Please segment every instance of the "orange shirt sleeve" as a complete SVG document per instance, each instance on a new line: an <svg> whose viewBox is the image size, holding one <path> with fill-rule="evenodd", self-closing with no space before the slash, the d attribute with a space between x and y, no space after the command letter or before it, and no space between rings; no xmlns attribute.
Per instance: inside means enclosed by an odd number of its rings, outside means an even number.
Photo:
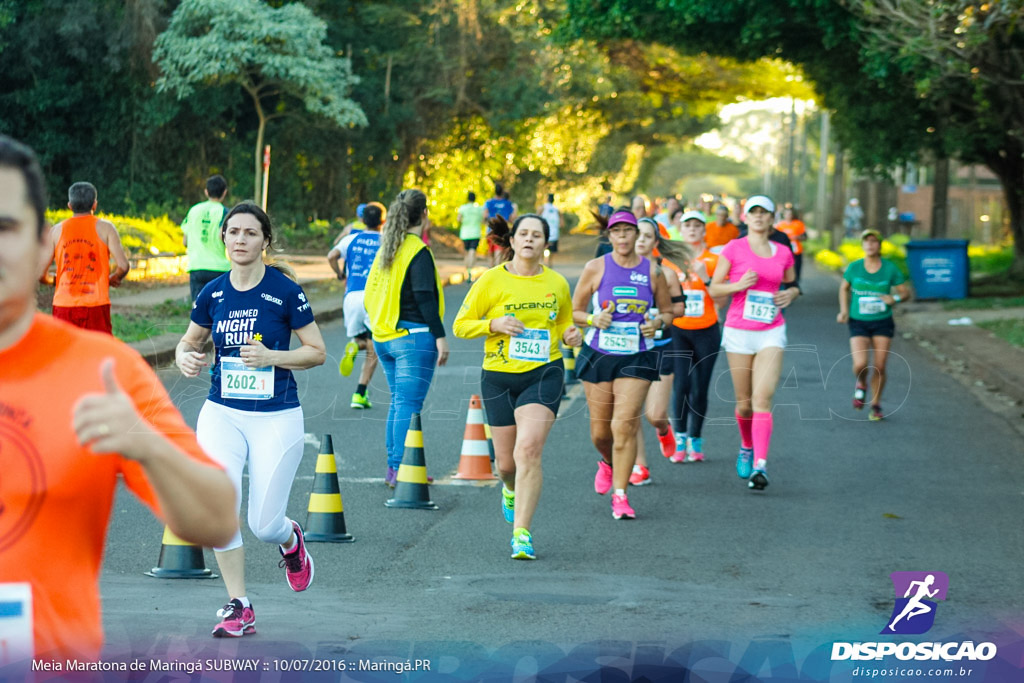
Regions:
<svg viewBox="0 0 1024 683"><path fill-rule="evenodd" d="M173 403L158 377L144 360L137 353L126 347L116 356L115 375L119 384L131 398L139 413L151 426L154 430L163 435L174 445L188 456L200 462L220 468L199 445L194 432L186 423ZM126 486L159 516L162 516L155 494L142 466L137 462L121 457L121 470Z"/></svg>

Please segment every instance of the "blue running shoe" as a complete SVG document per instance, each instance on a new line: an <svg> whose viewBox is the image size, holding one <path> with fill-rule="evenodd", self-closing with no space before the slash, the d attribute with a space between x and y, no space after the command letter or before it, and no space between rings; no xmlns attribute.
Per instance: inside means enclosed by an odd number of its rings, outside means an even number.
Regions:
<svg viewBox="0 0 1024 683"><path fill-rule="evenodd" d="M766 472L762 469L754 469L748 483L748 489L759 491L764 490L769 484L768 478Z"/></svg>
<svg viewBox="0 0 1024 683"><path fill-rule="evenodd" d="M502 491L502 509L505 521L511 525L514 521L515 492L508 490L503 484Z"/></svg>
<svg viewBox="0 0 1024 683"><path fill-rule="evenodd" d="M511 546L512 550L511 559L530 560L535 560L536 557L530 532L524 528L516 528L511 539Z"/></svg>
<svg viewBox="0 0 1024 683"><path fill-rule="evenodd" d="M737 475L743 479L750 479L752 472L753 449L741 447L736 462L736 467Z"/></svg>

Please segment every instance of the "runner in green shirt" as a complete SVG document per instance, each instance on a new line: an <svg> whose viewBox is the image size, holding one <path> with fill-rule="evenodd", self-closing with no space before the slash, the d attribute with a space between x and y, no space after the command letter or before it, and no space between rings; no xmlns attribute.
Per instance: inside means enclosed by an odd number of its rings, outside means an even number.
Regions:
<svg viewBox="0 0 1024 683"><path fill-rule="evenodd" d="M839 311L836 322L849 324L850 344L854 375L856 379L853 407L858 410L864 407L869 374L872 390L870 421L878 421L884 417L880 402L886 379L886 361L895 331L892 308L895 304L908 299L910 295L904 276L894 263L881 257L881 236L878 231L870 229L862 232L862 247L865 254L864 258L850 263L846 269L839 293ZM874 362L869 364L869 355L874 350ZM871 366L876 370L870 374ZM897 294L891 294L894 287Z"/></svg>
<svg viewBox="0 0 1024 683"><path fill-rule="evenodd" d="M472 282L472 270L476 257L476 251L480 241L484 216L484 207L476 203L476 196L474 192L468 192L467 203L458 208L458 216L460 224L460 238L463 242L465 253L465 262L467 281Z"/></svg>
<svg viewBox="0 0 1024 683"><path fill-rule="evenodd" d="M223 204L227 191L227 181L220 175L215 175L207 179L205 193L208 200L195 205L191 208L182 224L183 240L186 247L189 262L190 290L191 298L194 302L205 285L230 269L230 263L226 255L225 246L220 237L220 226L227 211Z"/></svg>

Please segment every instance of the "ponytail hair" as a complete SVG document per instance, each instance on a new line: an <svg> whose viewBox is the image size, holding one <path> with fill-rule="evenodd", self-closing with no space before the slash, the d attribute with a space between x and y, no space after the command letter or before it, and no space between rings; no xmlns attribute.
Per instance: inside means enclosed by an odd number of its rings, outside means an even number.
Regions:
<svg viewBox="0 0 1024 683"><path fill-rule="evenodd" d="M384 270L390 269L410 227L415 227L422 224L427 207L425 194L417 189L408 189L400 192L388 208L386 220L381 230L380 247L381 264Z"/></svg>
<svg viewBox="0 0 1024 683"><path fill-rule="evenodd" d="M526 219L537 219L541 224L546 243L550 242L550 227L547 221L540 215L529 213L518 217L511 227L501 215L490 218L487 222L489 230L488 240L492 245L502 249L502 262L509 261L514 257L514 251L511 246L512 239L522 221Z"/></svg>
<svg viewBox="0 0 1024 683"><path fill-rule="evenodd" d="M660 264L662 258L667 259L685 272L690 272L693 255L689 247L682 242L667 239L661 234L659 225L653 218L640 218L639 223L645 223L653 227L655 242L654 250L658 253L658 263Z"/></svg>

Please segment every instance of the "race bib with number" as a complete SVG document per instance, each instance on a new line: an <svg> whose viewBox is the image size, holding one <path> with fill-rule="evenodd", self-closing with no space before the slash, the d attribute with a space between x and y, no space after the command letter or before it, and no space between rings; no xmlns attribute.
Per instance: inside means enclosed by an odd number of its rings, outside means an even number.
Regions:
<svg viewBox="0 0 1024 683"><path fill-rule="evenodd" d="M705 301L704 292L700 290L684 290L685 298L685 317L702 317L705 312Z"/></svg>
<svg viewBox="0 0 1024 683"><path fill-rule="evenodd" d="M239 358L221 358L221 398L229 399L267 400L273 398L274 384L274 367L270 366L262 368L247 368Z"/></svg>
<svg viewBox="0 0 1024 683"><path fill-rule="evenodd" d="M881 298L872 296L863 296L859 298L858 309L860 315L872 315L881 314L886 312L887 306Z"/></svg>
<svg viewBox="0 0 1024 683"><path fill-rule="evenodd" d="M23 667L27 670L34 655L32 589L30 583L0 583L0 669L15 674L15 670ZM21 676L13 674L13 680L18 680Z"/></svg>
<svg viewBox="0 0 1024 683"><path fill-rule="evenodd" d="M639 353L640 349L640 337L639 324L635 322L628 323L614 322L607 329L599 331L598 348L608 353L621 355Z"/></svg>
<svg viewBox="0 0 1024 683"><path fill-rule="evenodd" d="M550 359L550 333L549 329L525 328L521 334L510 338L509 357L515 360L547 363Z"/></svg>
<svg viewBox="0 0 1024 683"><path fill-rule="evenodd" d="M749 321L767 324L774 322L778 309L774 302L774 297L773 293L757 290L747 290L746 295L743 312L743 319Z"/></svg>

